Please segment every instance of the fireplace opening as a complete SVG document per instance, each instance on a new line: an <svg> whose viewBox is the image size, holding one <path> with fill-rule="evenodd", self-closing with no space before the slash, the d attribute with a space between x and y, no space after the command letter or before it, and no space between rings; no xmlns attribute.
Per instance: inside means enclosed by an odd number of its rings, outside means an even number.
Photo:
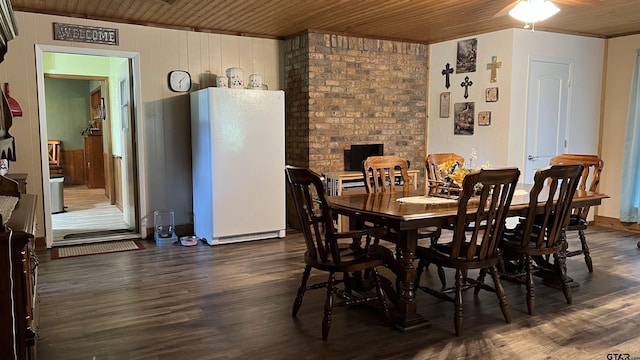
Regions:
<svg viewBox="0 0 640 360"><path fill-rule="evenodd" d="M349 149L344 151L345 171L362 171L362 163L367 157L372 156L380 156L384 155L384 144L352 144Z"/></svg>

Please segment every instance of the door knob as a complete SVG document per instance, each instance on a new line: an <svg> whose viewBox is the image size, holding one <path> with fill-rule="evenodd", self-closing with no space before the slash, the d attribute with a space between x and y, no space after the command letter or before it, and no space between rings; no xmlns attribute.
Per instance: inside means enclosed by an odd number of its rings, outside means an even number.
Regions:
<svg viewBox="0 0 640 360"><path fill-rule="evenodd" d="M530 161L533 161L538 159L538 156L536 156L528 155L528 158L526 158Z"/></svg>

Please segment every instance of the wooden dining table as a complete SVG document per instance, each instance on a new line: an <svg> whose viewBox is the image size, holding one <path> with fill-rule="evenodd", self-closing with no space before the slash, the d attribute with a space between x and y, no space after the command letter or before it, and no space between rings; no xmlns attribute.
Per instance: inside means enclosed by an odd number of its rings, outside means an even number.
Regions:
<svg viewBox="0 0 640 360"><path fill-rule="evenodd" d="M392 316L394 324L400 331L407 332L430 326L430 322L417 312L416 298L413 286L416 274L413 262L414 253L418 244L418 229L433 226L444 227L455 222L458 209L457 200L425 195L429 190L419 189L406 192L400 191L368 194L364 193L355 193L329 197L330 205L334 214L344 215L354 219L350 223L354 228L359 223L368 222L391 229L392 236L384 239L395 243L397 249L394 261L388 265L396 275L396 287L388 295L394 305ZM529 191L531 185L518 185L507 216L520 216L525 214L529 206ZM599 193L577 190L572 203L573 207L595 206L601 204L601 201L609 196ZM543 190L540 199L545 195Z"/></svg>

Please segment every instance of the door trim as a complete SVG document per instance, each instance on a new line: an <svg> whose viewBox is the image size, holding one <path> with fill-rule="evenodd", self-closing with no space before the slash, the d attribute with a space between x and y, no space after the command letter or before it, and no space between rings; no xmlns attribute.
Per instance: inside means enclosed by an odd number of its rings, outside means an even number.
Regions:
<svg viewBox="0 0 640 360"><path fill-rule="evenodd" d="M36 64L36 79L38 102L38 109L45 109L43 61L43 53L48 52L126 58L130 59L132 71L133 105L132 111L135 115L135 151L137 178L137 187L136 191L138 207L137 221L139 234L142 238L146 238L146 216L148 209L147 203L146 180L145 147L140 145L145 143L142 120L142 114L140 90L140 53L98 49L69 47L35 44ZM46 244L47 248L51 248L53 244L53 231L52 227L50 189L46 181L49 177L49 170L44 161L41 161L42 173L42 183L44 211ZM40 131L41 159L47 159L47 120L45 111L38 111Z"/></svg>

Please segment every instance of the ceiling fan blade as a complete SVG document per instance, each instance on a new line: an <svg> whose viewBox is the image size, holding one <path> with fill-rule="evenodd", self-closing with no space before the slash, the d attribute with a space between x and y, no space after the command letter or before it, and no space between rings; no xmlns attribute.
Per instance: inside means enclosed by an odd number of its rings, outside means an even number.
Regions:
<svg viewBox="0 0 640 360"><path fill-rule="evenodd" d="M520 0L516 0L499 11L493 16L494 18L504 16L508 14L510 10L514 8L519 1Z"/></svg>

